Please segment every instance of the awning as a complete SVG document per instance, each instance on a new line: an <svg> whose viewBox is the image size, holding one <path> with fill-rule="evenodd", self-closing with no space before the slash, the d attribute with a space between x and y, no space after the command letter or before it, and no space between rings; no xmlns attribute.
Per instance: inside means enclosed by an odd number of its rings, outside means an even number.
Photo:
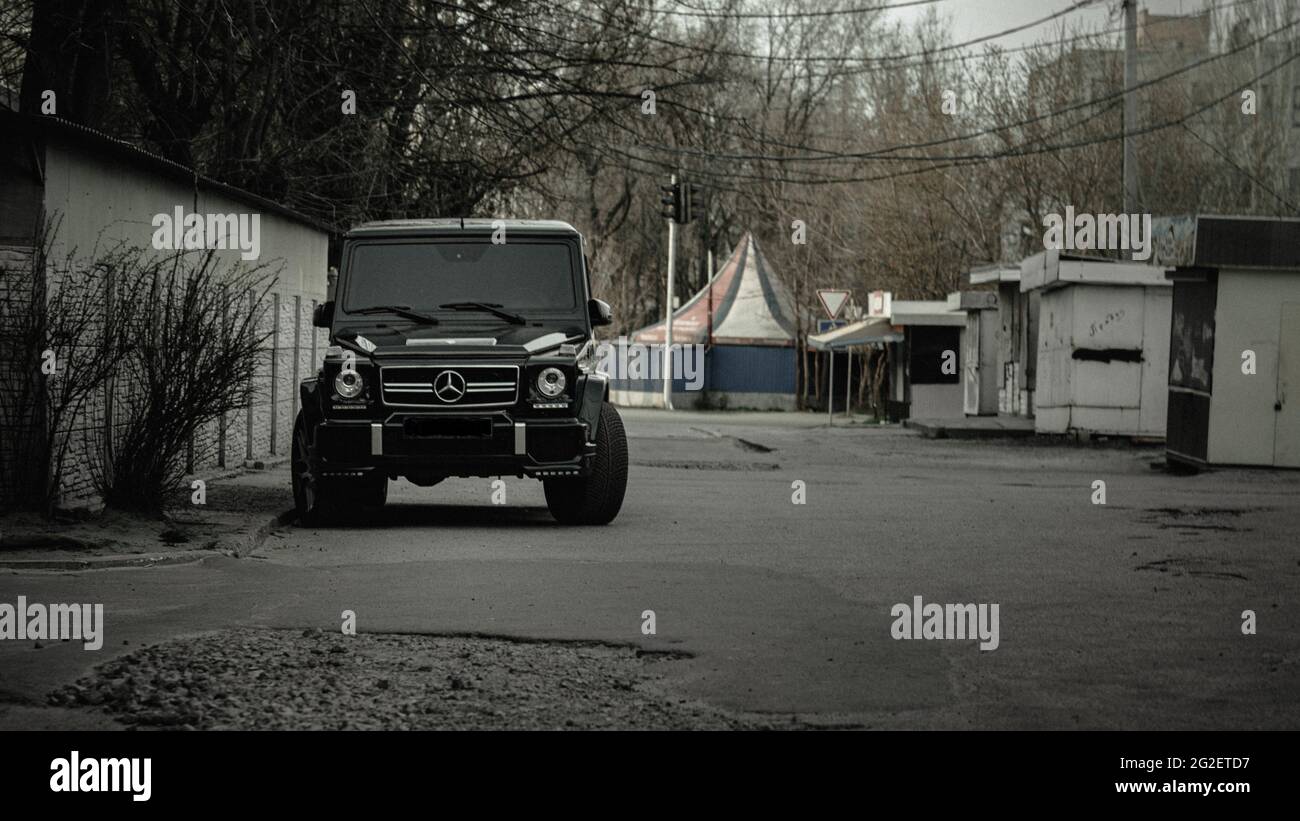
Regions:
<svg viewBox="0 0 1300 821"><path fill-rule="evenodd" d="M809 347L816 350L838 349L874 343L899 342L903 340L902 332L894 329L888 320L877 317L859 321L819 334L809 334L808 339Z"/></svg>
<svg viewBox="0 0 1300 821"><path fill-rule="evenodd" d="M959 307L961 297L955 293L947 300L936 301L932 300L925 301L893 300L891 320L895 326L917 325L928 326L953 326L964 327L966 323L966 312Z"/></svg>

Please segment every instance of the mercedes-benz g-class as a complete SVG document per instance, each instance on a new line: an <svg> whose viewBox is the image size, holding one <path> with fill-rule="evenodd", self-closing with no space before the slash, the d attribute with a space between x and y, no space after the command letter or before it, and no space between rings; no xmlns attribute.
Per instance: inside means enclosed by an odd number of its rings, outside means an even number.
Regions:
<svg viewBox="0 0 1300 821"><path fill-rule="evenodd" d="M620 416L608 400L608 377L596 371L595 326L611 324L609 305L592 297L581 235L570 224L552 221L406 220L364 224L345 234L334 298L318 306L313 323L329 330L330 344L318 375L301 385L301 410L295 424L292 455L293 491L299 518L309 524L345 520L377 510L385 504L389 480L403 477L416 485L431 486L449 477L529 476L542 480L551 515L565 524L606 524L616 517L624 498L628 462L626 438Z"/></svg>

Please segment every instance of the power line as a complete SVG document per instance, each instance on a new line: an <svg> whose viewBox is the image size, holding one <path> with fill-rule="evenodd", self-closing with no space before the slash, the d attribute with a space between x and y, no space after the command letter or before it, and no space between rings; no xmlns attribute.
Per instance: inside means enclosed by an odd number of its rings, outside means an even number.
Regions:
<svg viewBox="0 0 1300 821"><path fill-rule="evenodd" d="M1248 170L1239 165L1229 156L1216 146L1204 138L1185 123L1181 123L1182 127L1194 138L1209 148L1229 165L1293 211L1300 212L1300 207L1281 195L1266 183L1261 180Z"/></svg>
<svg viewBox="0 0 1300 821"><path fill-rule="evenodd" d="M676 48L717 56L776 62L839 62L887 63L933 54L943 53L1002 38L1054 20L1099 1L1097 0L1077 0L1070 6L1026 23L984 36L930 50L878 57L856 57L845 55L832 56L826 55L803 55L797 56L760 54L705 47L668 39L644 32L638 35L649 41ZM603 24L597 19L563 6L555 6L561 12L592 23Z"/></svg>
<svg viewBox="0 0 1300 821"><path fill-rule="evenodd" d="M678 5L686 6L687 11L640 8L639 11L662 14L667 16L690 17L714 19L780 19L843 16L892 10L914 6L931 5L950 0L901 0L900 2L835 9L827 9L792 12L742 12L695 8L679 2Z"/></svg>
<svg viewBox="0 0 1300 821"><path fill-rule="evenodd" d="M699 156L718 160L792 162L829 162L880 159L906 159L926 161L936 158L925 156L914 156L898 158L884 157L899 151L933 147L972 139L1001 131L1022 127L1112 100L1120 99L1127 93L1124 88L1109 93L1039 115L1004 125L993 126L956 136L916 143L901 144L869 152L836 152L808 147L804 149L817 151L823 156L809 157L795 157L765 154L724 154L697 149L677 148L651 144L644 146L652 149ZM1155 85L1213 62L1234 55L1299 24L1299 19L1265 33L1230 50L1210 55L1133 86L1134 91Z"/></svg>
<svg viewBox="0 0 1300 821"><path fill-rule="evenodd" d="M774 147L825 155L828 160L836 159L843 154L830 149L792 143L754 132L755 126L747 117L730 115L715 111L704 110L680 101L670 96L664 96L657 101L661 105L706 118L711 122L716 121L734 123L746 129L748 134L714 124L709 127L715 133ZM1036 121L1063 113L1066 109L1035 118L994 128L925 143L892 147L881 151L892 151L910 147L931 147L980 136L1000 130L1031 124ZM1089 33L1046 43L1005 50L1003 54L1013 51L1030 50L1094 37L1097 33ZM1183 18L1162 18L1146 24L1152 26L1181 22ZM819 136L842 140L856 138L860 132L855 133L852 137L841 134L831 134L822 131ZM1219 10L1246 3L1252 3L1260 0L1233 0L1233 2L1217 6ZM956 59L964 60L985 58L989 55L964 55ZM629 99L640 99L638 94L629 93L624 95ZM842 74L858 73L861 69L846 69ZM664 151L672 153L679 149L663 147ZM1090 106L1090 102L1081 103L1081 107ZM925 63L909 64L910 65L925 65ZM946 61L936 59L936 63ZM645 146L654 149L653 145ZM809 77L818 75L803 75Z"/></svg>
<svg viewBox="0 0 1300 821"><path fill-rule="evenodd" d="M847 67L831 72L808 72L801 76L805 78L860 75L916 67L928 67L955 62L963 63L973 60L1037 50L1042 48L1069 44L1075 42L1102 38L1106 35L1122 33L1126 27L1120 26L1083 32L1053 40L1042 40L1015 47L992 50L971 54L961 54L933 59L922 58L910 63L891 64L887 66L869 66ZM1147 21L1146 28L1183 23L1186 18L1178 16L1169 16ZM1214 6L1208 10L1219 11L1249 3L1263 2L1267 0L1233 0Z"/></svg>
<svg viewBox="0 0 1300 821"><path fill-rule="evenodd" d="M1182 124L1225 100L1235 96L1256 82L1277 72L1300 57L1299 51L1230 91L1182 117L1130 131L1124 130L1107 136L1064 144L1048 145L1036 149L1024 150L1019 149L987 155L958 163L950 163L932 168L913 170L848 181L853 182L863 182L876 181L911 175L942 168L973 164L1017 156L1023 156L1067 150L1120 140L1127 136L1139 136Z"/></svg>
<svg viewBox="0 0 1300 821"><path fill-rule="evenodd" d="M1300 212L1300 208L1280 194L1273 188L1250 171L1237 163L1225 152L1198 133L1185 122L1180 125L1188 134L1211 150L1232 168L1291 210ZM1157 40L1152 42L1156 50L1162 57L1168 54L1160 46ZM1184 102L1190 102L1185 94L1184 95Z"/></svg>
<svg viewBox="0 0 1300 821"><path fill-rule="evenodd" d="M845 177L826 177L811 179L718 173L706 170L696 170L692 172L708 176L720 176L727 179L749 179L765 182L777 182L795 185L819 185L875 182L921 174L944 169L976 165L1008 158L1066 151L1119 140L1127 136L1140 136L1180 125L1274 73L1300 58L1299 51L1237 87L1184 116L1130 131L1124 130L1104 136L1071 142L1045 145L1038 148L1027 148L1024 144L1005 151L966 155L958 157L938 157L928 158L934 165L871 176ZM676 164L636 158L645 162L651 162L663 168L677 168Z"/></svg>

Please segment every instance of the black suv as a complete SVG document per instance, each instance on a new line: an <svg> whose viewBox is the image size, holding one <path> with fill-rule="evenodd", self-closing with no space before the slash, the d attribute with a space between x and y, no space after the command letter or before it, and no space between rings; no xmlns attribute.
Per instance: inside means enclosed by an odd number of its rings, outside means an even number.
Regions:
<svg viewBox="0 0 1300 821"><path fill-rule="evenodd" d="M346 233L334 299L319 306L313 322L330 330L330 345L318 376L301 384L301 410L295 425L292 462L294 499L301 522L312 524L349 519L376 510L386 502L388 479L400 477L429 487L448 477L532 476L543 481L548 508L559 522L569 524L606 524L616 517L625 493L628 458L623 423L608 399L608 378L597 371L593 326L611 324L609 305L591 297L581 236L570 224L550 221L406 220L364 224Z"/></svg>

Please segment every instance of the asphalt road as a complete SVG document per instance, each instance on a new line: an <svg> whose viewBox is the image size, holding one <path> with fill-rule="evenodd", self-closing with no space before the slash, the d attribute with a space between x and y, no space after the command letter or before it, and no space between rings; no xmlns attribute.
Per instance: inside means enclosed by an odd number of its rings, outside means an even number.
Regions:
<svg viewBox="0 0 1300 821"><path fill-rule="evenodd" d="M43 708L45 695L110 659L155 642L226 628L340 629L342 611L352 610L360 633L465 634L606 642L683 654L654 668L664 690L725 713L818 725L888 728L1300 728L1300 547L1300 472L1229 470L1179 477L1151 469L1160 450L1011 441L928 440L898 428L824 427L824 417L798 414L672 414L625 410L632 460L628 496L618 520L604 528L573 529L552 523L538 482L506 478L506 504L493 504L493 480L451 480L430 489L394 482L383 518L367 526L335 529L284 528L252 557L165 568L0 576L0 599L104 602L108 639L100 653L66 643L33 651L29 643L0 642L0 726L109 726L94 710ZM985 652L972 640L894 640L890 608L917 596L927 603L998 603L999 647ZM240 493L289 494L284 469L239 477ZM1242 611L1256 611L1256 635L1242 635ZM656 635L642 635L642 612L655 613ZM1106 504L1093 504L1096 480L1105 481ZM803 482L807 503L793 504L794 482Z"/></svg>

